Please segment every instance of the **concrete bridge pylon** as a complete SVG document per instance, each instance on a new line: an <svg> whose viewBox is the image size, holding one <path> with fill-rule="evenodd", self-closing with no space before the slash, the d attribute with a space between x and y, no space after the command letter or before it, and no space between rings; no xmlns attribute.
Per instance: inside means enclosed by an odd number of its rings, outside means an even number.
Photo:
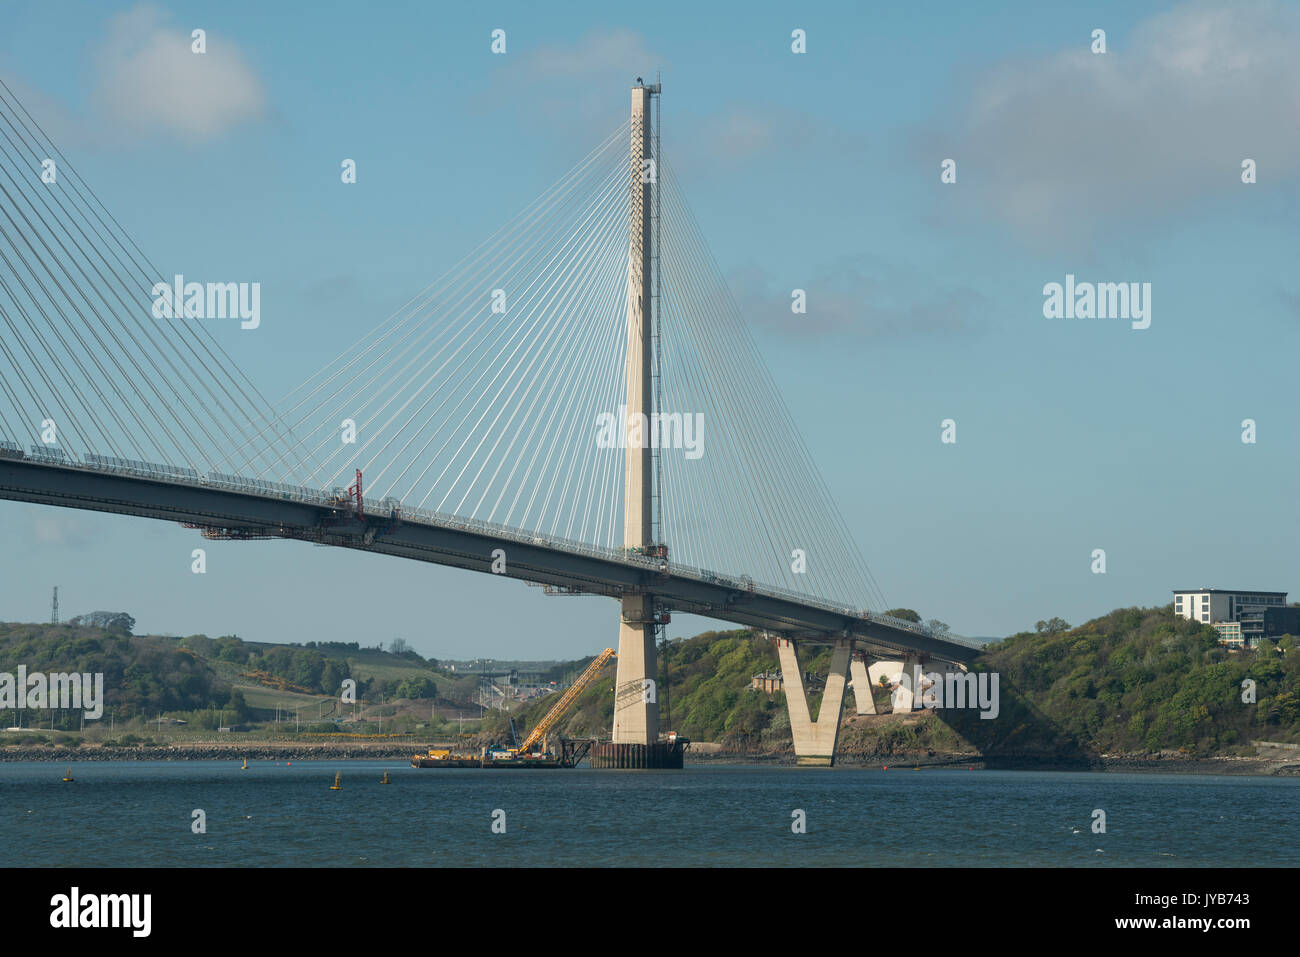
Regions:
<svg viewBox="0 0 1300 957"><path fill-rule="evenodd" d="M631 90L630 205L626 324L626 385L624 527L624 547L640 551L653 544L653 448L645 424L651 421L653 397L652 253L653 234L650 209L655 184L651 98L659 94L659 84L639 84ZM622 599L612 740L615 745L653 746L658 742L659 728L656 680L656 610L653 594L626 594Z"/></svg>

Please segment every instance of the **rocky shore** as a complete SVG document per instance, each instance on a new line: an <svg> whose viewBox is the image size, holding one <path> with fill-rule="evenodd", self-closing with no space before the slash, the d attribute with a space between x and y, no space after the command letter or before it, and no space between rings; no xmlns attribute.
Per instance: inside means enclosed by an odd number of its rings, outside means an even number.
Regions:
<svg viewBox="0 0 1300 957"><path fill-rule="evenodd" d="M968 768L987 770L1085 771L1282 776L1300 776L1300 758L1296 752L1261 749L1259 756L1193 756L1178 752L1099 755L1067 761L1052 755L1025 755L988 758L974 752L900 752L886 755L847 752L837 755L836 766L864 768ZM182 761L201 760L256 761L409 760L412 754L425 751L429 744L313 743L267 743L229 744L225 742L125 747L8 746L0 749L0 762L40 761L65 764L92 761ZM796 766L793 751L731 751L711 742L695 742L687 753L687 764L770 766Z"/></svg>
<svg viewBox="0 0 1300 957"><path fill-rule="evenodd" d="M836 755L836 766L873 769L896 768L952 768L986 770L1067 771L1134 773L1222 774L1270 776L1300 776L1300 758L1293 754L1285 755L1263 754L1259 756L1196 756L1175 752L1104 755L1067 760L1051 755L1025 755L988 758L974 752L917 751L886 755L845 753ZM756 753L731 751L703 743L703 748L693 744L687 755L687 762L692 764L796 766L793 751Z"/></svg>

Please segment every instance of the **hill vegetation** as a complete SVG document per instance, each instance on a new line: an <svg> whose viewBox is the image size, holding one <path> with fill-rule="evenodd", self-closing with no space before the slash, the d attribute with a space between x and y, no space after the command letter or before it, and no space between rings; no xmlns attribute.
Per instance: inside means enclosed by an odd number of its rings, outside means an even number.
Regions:
<svg viewBox="0 0 1300 957"><path fill-rule="evenodd" d="M975 749L986 755L1088 755L1179 750L1200 755L1236 753L1252 739L1300 743L1300 654L1291 635L1242 652L1220 646L1213 628L1178 617L1168 607L1120 609L1074 628L1058 618L1038 622L1036 628L987 646L972 670L998 673L1002 712L996 720L981 720L977 712L945 710L919 714L905 726L892 719L869 719L877 724L853 730L857 739L872 738L875 751ZM659 697L662 725L695 740L713 741L737 752L790 750L791 740L785 694L750 690L752 675L780 670L773 645L747 631L711 632L661 645ZM573 736L607 736L612 725L615 666L611 662L561 722L560 733ZM521 731L536 723L552 703L544 698L514 716ZM829 666L829 648L800 657L804 671L824 676ZM508 741L507 720L498 714L484 729ZM816 715L820 700L815 681L808 686L811 711ZM845 698L845 723L856 719L851 693ZM888 692L876 689L878 709L887 710ZM898 608L890 613L913 620L914 612Z"/></svg>
<svg viewBox="0 0 1300 957"><path fill-rule="evenodd" d="M1219 645L1214 628L1178 617L1167 607L1120 609L1071 629L1057 618L1035 631L1016 634L986 648L976 668L999 673L1004 711L999 721L953 720L985 752L1074 748L1091 753L1179 750L1200 754L1229 753L1253 739L1300 742L1300 656L1294 636L1262 642L1257 649L1235 652Z"/></svg>
<svg viewBox="0 0 1300 957"><path fill-rule="evenodd" d="M274 720L280 714L340 715L339 700L344 681L353 680L359 706L385 701L427 702L422 713L429 719L435 702L466 707L476 682L442 675L436 665L403 646L389 652L352 643L315 643L291 645L246 642L236 636L193 635L183 638L131 635L135 620L123 613L94 612L61 625L0 623L0 671L16 675L20 665L33 672L103 673L104 681L103 723L134 728L172 726L211 731L219 727ZM81 731L80 712L10 708L0 718L30 730ZM309 730L334 732L335 716ZM448 692L464 695L454 702L444 697Z"/></svg>
<svg viewBox="0 0 1300 957"><path fill-rule="evenodd" d="M0 623L0 672L16 673L21 664L30 672L58 672L103 673L107 705L134 713L230 706L231 688L217 678L207 663L167 639L134 637L121 631L89 625L37 625Z"/></svg>
<svg viewBox="0 0 1300 957"><path fill-rule="evenodd" d="M945 710L902 716L858 717L851 693L846 698L844 748L882 755L920 749L977 751L987 756L1084 756L1177 750L1198 755L1241 754L1251 740L1300 743L1300 654L1291 635L1243 652L1221 647L1212 628L1177 617L1168 607L1119 609L1074 628L1057 617L987 646L972 669L999 675L1000 711L997 720L982 720L974 710ZM406 647L364 648L355 643L267 644L237 638L133 636L130 615L96 612L64 626L0 623L0 672L35 671L104 673L105 717L137 732L171 721L198 732L242 722L273 722L276 733L368 732L372 730L422 732L427 736L462 730L458 717L476 716L477 676L450 673ZM712 631L662 644L658 690L662 728L739 753L789 753L792 744L785 695L752 689L753 675L780 670L774 645L749 631ZM562 719L557 732L570 737L607 737L612 725L615 664L611 662ZM823 648L800 653L812 710L816 715L831 650ZM12 718L28 727L65 732L79 731L79 713L27 711ZM511 712L521 735L536 724L558 698L550 693ZM489 710L480 728L486 738L510 742L508 713ZM554 665L555 681L578 674L591 658ZM339 686L355 680L359 707L339 707ZM878 710L888 711L889 691L875 688ZM890 614L919 621L915 611L894 608Z"/></svg>

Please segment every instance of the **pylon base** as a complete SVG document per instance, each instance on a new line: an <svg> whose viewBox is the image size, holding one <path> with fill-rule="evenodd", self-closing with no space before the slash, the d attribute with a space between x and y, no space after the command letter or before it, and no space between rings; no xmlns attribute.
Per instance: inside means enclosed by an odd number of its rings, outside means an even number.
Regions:
<svg viewBox="0 0 1300 957"><path fill-rule="evenodd" d="M834 763L834 756L803 755L796 758L796 765L801 766L831 767Z"/></svg>
<svg viewBox="0 0 1300 957"><path fill-rule="evenodd" d="M683 769L684 754L690 742L679 738L675 742L658 742L651 744L621 744L610 742L602 742L595 745L591 751L590 766L596 769Z"/></svg>

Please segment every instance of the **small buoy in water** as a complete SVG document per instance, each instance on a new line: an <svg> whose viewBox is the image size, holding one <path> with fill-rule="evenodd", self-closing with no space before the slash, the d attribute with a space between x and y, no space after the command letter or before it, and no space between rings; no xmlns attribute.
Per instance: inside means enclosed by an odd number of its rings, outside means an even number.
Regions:
<svg viewBox="0 0 1300 957"><path fill-rule="evenodd" d="M969 766L971 767L968 767L968 770L973 771L973 766Z"/></svg>
<svg viewBox="0 0 1300 957"><path fill-rule="evenodd" d="M74 780L72 776L71 777L70 767L68 767L65 773L65 777L61 780L64 782L73 782Z"/></svg>
<svg viewBox="0 0 1300 957"><path fill-rule="evenodd" d="M332 790L341 790L341 770L336 775L335 783L329 788Z"/></svg>
<svg viewBox="0 0 1300 957"><path fill-rule="evenodd" d="M883 766L882 769L883 770L887 771L888 770L888 766Z"/></svg>
<svg viewBox="0 0 1300 957"><path fill-rule="evenodd" d="M380 783L386 785L390 783L389 777L387 769L385 770L383 778Z"/></svg>
<svg viewBox="0 0 1300 957"><path fill-rule="evenodd" d="M249 766L248 765L246 757L243 760L243 764L241 768L241 770L247 770Z"/></svg>

